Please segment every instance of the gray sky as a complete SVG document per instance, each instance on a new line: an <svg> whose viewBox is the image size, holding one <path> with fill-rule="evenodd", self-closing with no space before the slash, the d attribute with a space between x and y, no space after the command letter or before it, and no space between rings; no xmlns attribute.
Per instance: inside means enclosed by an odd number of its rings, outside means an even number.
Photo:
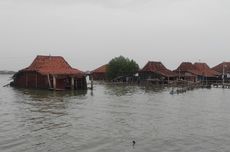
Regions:
<svg viewBox="0 0 230 152"><path fill-rule="evenodd" d="M194 62L199 61L208 63L211 67L223 61L230 61L230 0L0 0L0 69L18 70L29 65L37 55L59 55L64 57L72 66L84 71L87 70L92 70L103 64L107 63L112 58L121 55L135 60L142 68L148 60L157 61L161 61L170 69L174 69L183 61L189 61Z"/></svg>

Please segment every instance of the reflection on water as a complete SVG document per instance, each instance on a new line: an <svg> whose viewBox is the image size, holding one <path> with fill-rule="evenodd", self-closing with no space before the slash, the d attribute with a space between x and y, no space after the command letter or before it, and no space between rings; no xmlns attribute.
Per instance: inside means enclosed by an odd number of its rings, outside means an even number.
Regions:
<svg viewBox="0 0 230 152"><path fill-rule="evenodd" d="M228 151L230 138L230 104L229 100L230 94L230 90L216 89L199 89L182 94L174 95L169 94L170 89L166 88L148 88L135 86L111 85L97 84L93 91L81 92L72 91L64 92L57 92L41 90L16 89L10 87L0 88L0 152L39 152L43 151L58 152L73 152L77 151L86 152L97 152L130 151L134 152L145 151L160 151L169 152L173 151L190 152L199 151L203 152L212 151ZM8 77L6 76L0 76L0 85L4 84ZM133 140L137 141L134 148L132 142Z"/></svg>
<svg viewBox="0 0 230 152"><path fill-rule="evenodd" d="M131 85L121 84L116 85L110 84L105 84L105 94L119 96L123 96L128 95L126 96L131 96L137 93L137 94L141 92L148 93L160 93L168 89L163 86L156 86L158 85L152 86L146 86L148 87L142 86Z"/></svg>
<svg viewBox="0 0 230 152"><path fill-rule="evenodd" d="M70 91L72 90L62 91L51 91L36 89L21 89L15 88L17 89L13 89L20 94L22 94L30 96L31 98L35 100L37 99L41 100L39 99L56 99L65 97L78 96L83 96L87 94L87 90L80 90L78 91L74 90Z"/></svg>
<svg viewBox="0 0 230 152"><path fill-rule="evenodd" d="M108 84L106 85L105 83L105 94L118 96L131 95L138 91L137 87L135 86L117 85Z"/></svg>

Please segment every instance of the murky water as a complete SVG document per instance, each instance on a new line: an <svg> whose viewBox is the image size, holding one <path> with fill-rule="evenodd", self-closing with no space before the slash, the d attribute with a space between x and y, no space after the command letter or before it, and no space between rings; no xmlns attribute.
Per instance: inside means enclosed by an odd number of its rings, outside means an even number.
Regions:
<svg viewBox="0 0 230 152"><path fill-rule="evenodd" d="M74 152L78 151L85 152L212 152L226 152L230 150L230 90L216 89L200 89L177 95L169 95L169 89L147 89L135 86L123 87L125 86L96 85L93 92L90 91L77 93L75 92L57 92L37 90L17 89L9 87L1 87L8 82L9 75L0 75L0 152ZM132 140L136 140L136 144L132 146Z"/></svg>

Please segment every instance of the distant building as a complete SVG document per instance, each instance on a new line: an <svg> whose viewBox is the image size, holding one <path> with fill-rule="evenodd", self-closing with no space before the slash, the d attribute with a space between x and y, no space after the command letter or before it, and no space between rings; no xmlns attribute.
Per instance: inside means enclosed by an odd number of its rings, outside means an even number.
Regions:
<svg viewBox="0 0 230 152"><path fill-rule="evenodd" d="M210 81L214 80L213 81L217 80L219 73L209 68L209 66L205 63L196 63L192 64L191 62L182 62L179 67L175 70L173 71L176 72L178 75L179 79L196 82L197 81L206 81L206 80Z"/></svg>
<svg viewBox="0 0 230 152"><path fill-rule="evenodd" d="M177 76L177 74L166 68L161 62L150 61L137 73L139 73L139 77L141 81L145 80L153 83L169 83L171 81L176 80Z"/></svg>
<svg viewBox="0 0 230 152"><path fill-rule="evenodd" d="M205 63L194 63L195 68L199 71L199 76L198 80L203 81L201 80L216 81L218 79L219 73L213 70Z"/></svg>
<svg viewBox="0 0 230 152"><path fill-rule="evenodd" d="M213 67L212 70L213 70L219 73L219 75L220 79L224 78L228 80L230 80L230 62L223 62Z"/></svg>
<svg viewBox="0 0 230 152"><path fill-rule="evenodd" d="M107 80L107 71L108 65L106 64L102 66L100 66L100 67L96 69L91 72L91 76L92 76L94 80Z"/></svg>
<svg viewBox="0 0 230 152"><path fill-rule="evenodd" d="M65 60L63 57L57 56L42 56L38 55L34 60L30 66L26 68L19 71L14 75L12 85L17 86L15 87L31 88L35 88L48 89L57 90L76 89L85 89L87 88L86 79L84 75L84 73L77 69L72 68Z"/></svg>
<svg viewBox="0 0 230 152"><path fill-rule="evenodd" d="M191 62L182 62L179 67L175 70L173 71L176 72L178 74L178 78L181 80L191 81L196 82L199 74L199 72Z"/></svg>

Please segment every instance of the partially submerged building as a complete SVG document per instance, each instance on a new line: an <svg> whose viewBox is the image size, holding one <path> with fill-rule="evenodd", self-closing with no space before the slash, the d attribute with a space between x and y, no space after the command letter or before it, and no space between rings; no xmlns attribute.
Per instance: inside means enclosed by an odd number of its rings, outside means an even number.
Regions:
<svg viewBox="0 0 230 152"><path fill-rule="evenodd" d="M197 78L199 74L199 72L191 62L182 62L176 70L173 71L176 72L178 75L179 80L183 80L195 82L197 81Z"/></svg>
<svg viewBox="0 0 230 152"><path fill-rule="evenodd" d="M77 69L72 68L65 60L63 57L59 56L42 56L38 55L34 60L30 66L17 72L13 77L13 80L12 85L17 87L30 88L34 88L47 89L56 90L77 89L87 89L86 79L84 73L81 71Z"/></svg>
<svg viewBox="0 0 230 152"><path fill-rule="evenodd" d="M104 65L103 65L96 69L91 72L91 77L92 75L93 80L107 80L107 73L108 65L106 64Z"/></svg>
<svg viewBox="0 0 230 152"><path fill-rule="evenodd" d="M161 62L150 61L137 73L139 73L139 77L142 82L143 80L158 84L158 83L162 84L163 83L168 83L177 79L177 74L166 68Z"/></svg>
<svg viewBox="0 0 230 152"><path fill-rule="evenodd" d="M230 80L230 62L223 62L213 67L212 70L213 70L219 73L219 79L221 79L225 80L223 79Z"/></svg>
<svg viewBox="0 0 230 152"><path fill-rule="evenodd" d="M173 71L176 72L178 75L179 79L196 82L199 81L216 81L218 78L219 73L213 70L205 63L198 63L198 62L193 64L190 62L182 62L179 67L175 70Z"/></svg>
<svg viewBox="0 0 230 152"><path fill-rule="evenodd" d="M203 81L209 81L209 82L218 80L219 73L213 70L205 63L194 63L194 67L199 71L199 75L198 80Z"/></svg>

